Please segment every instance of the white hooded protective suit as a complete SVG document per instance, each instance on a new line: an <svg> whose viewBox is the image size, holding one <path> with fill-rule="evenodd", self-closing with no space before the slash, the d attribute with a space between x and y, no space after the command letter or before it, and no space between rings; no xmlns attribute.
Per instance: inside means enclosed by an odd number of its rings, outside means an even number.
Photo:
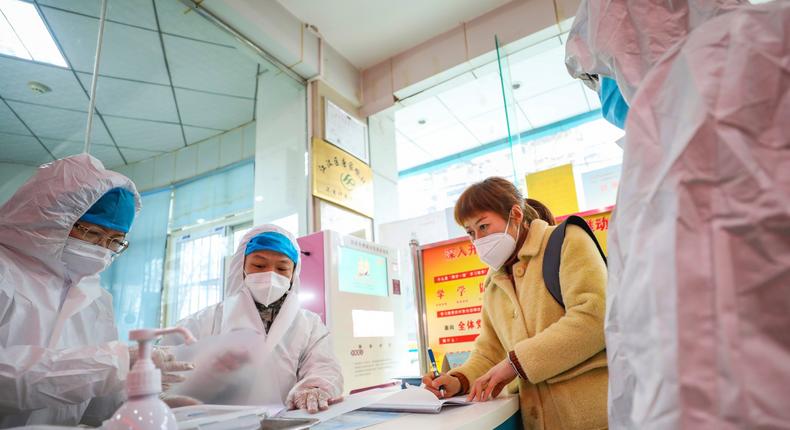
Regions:
<svg viewBox="0 0 790 430"><path fill-rule="evenodd" d="M790 1L779 1L758 6L739 5L739 1L591 0L582 2L568 40L566 64L571 75L598 74L615 78L630 107L626 127L623 168L614 218L610 227L606 333L610 377L609 398L609 425L617 429L669 429L790 428L790 215Z"/></svg>
<svg viewBox="0 0 790 430"><path fill-rule="evenodd" d="M83 417L92 399L91 413L107 419L115 410L129 367L128 347L118 341L110 294L100 287L98 275L69 281L61 258L66 239L74 223L103 195L112 188L120 187L135 193L138 212L140 203L134 184L125 176L104 169L101 162L88 155L78 155L43 165L0 210L0 427L40 424L77 425Z"/></svg>
<svg viewBox="0 0 790 430"><path fill-rule="evenodd" d="M264 361L268 366L259 368L256 380L264 380L269 383L258 385L255 397L271 404L278 403L285 404L288 394L305 388L314 387L324 390L332 397L339 397L342 393L343 380L340 367L335 358L330 344L328 331L317 314L301 308L298 295L300 283L301 257L294 270L293 283L285 301L266 334L264 327L250 291L243 282L243 268L247 243L256 235L269 231L275 231L288 237L298 253L300 248L294 237L287 231L271 224L253 228L245 234L231 260L226 283L225 297L223 301L191 315L177 324L190 330L196 339L249 328L266 339L262 345L256 345L252 352L257 355L255 362ZM173 336L166 336L160 344L167 345L180 344L181 340Z"/></svg>

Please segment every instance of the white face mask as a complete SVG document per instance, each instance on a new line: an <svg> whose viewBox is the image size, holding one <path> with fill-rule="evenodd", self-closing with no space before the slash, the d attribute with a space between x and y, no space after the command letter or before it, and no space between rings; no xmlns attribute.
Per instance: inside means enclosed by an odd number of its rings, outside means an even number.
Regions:
<svg viewBox="0 0 790 430"><path fill-rule="evenodd" d="M244 283L250 291L256 302L268 306L278 300L287 293L291 286L290 279L272 271L248 274L244 279Z"/></svg>
<svg viewBox="0 0 790 430"><path fill-rule="evenodd" d="M507 261L513 253L517 244L516 240L508 232L510 217L509 218L504 232L490 234L480 239L474 240L473 243L481 260L495 270L499 270ZM520 225L517 231L517 237L520 232Z"/></svg>
<svg viewBox="0 0 790 430"><path fill-rule="evenodd" d="M112 263L115 253L104 247L86 242L72 237L68 237L63 250L62 260L65 264L67 274L71 280L76 281L84 277L95 275L106 269Z"/></svg>

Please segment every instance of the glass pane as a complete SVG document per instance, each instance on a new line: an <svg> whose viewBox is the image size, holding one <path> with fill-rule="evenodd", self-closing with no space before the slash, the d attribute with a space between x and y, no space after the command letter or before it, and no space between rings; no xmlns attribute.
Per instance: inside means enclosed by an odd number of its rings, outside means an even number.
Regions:
<svg viewBox="0 0 790 430"><path fill-rule="evenodd" d="M171 326L180 320L208 306L218 303L223 298L224 272L224 257L228 254L224 227L217 227L207 232L192 234L182 234L174 240L174 247L173 264L168 274L169 280L165 302L167 311L165 318L166 325Z"/></svg>
<svg viewBox="0 0 790 430"><path fill-rule="evenodd" d="M519 129L518 125L519 119L519 109L516 105L512 86L513 86L508 58L502 50L499 43L498 37L495 36L495 47L497 55L497 61L504 116L505 121L503 125L508 147L510 167L502 169L498 175L511 180L519 187L519 183L516 171L517 158L514 149L514 139L518 141L518 136L514 136L514 131Z"/></svg>
<svg viewBox="0 0 790 430"><path fill-rule="evenodd" d="M363 239L372 241L373 237L372 233L373 221L369 218L355 213L328 202L316 198L319 206L320 221L319 230L333 230L345 235L351 235Z"/></svg>

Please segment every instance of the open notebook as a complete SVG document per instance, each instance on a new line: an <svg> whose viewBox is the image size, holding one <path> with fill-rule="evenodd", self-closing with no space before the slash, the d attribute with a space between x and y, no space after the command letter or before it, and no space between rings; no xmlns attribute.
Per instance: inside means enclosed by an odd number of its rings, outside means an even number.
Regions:
<svg viewBox="0 0 790 430"><path fill-rule="evenodd" d="M472 404L472 402L467 401L465 396L460 396L444 399L439 399L433 394L426 389L413 386L407 386L407 388L380 400L361 409L364 410L398 412L421 413L439 413L444 406L463 406Z"/></svg>

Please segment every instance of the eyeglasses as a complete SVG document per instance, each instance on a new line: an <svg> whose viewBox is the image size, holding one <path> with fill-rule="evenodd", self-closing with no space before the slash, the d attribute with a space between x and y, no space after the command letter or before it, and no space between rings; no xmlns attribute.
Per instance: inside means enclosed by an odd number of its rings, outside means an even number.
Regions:
<svg viewBox="0 0 790 430"><path fill-rule="evenodd" d="M76 223L73 228L80 234L74 237L83 241L104 247L118 254L124 252L129 246L129 242L126 240L108 236L104 230L94 227L89 227Z"/></svg>
<svg viewBox="0 0 790 430"><path fill-rule="evenodd" d="M579 77L585 85L593 91L598 92L599 84L599 75L595 74L581 73Z"/></svg>

